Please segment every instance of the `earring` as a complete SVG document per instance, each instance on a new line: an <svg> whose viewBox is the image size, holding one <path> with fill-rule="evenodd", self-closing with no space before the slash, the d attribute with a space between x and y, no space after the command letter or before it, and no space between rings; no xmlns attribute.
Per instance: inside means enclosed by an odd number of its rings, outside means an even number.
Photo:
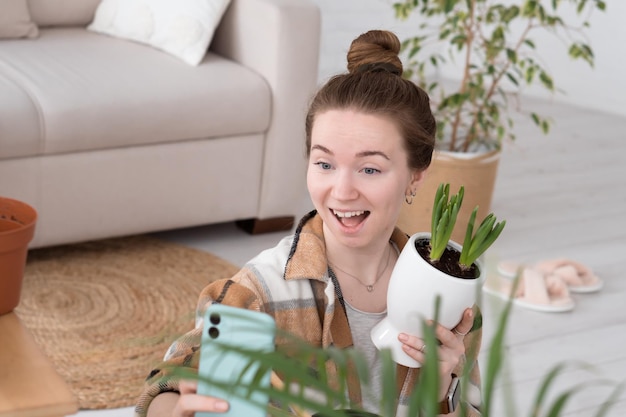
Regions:
<svg viewBox="0 0 626 417"><path fill-rule="evenodd" d="M411 190L410 193L411 194L405 195L405 202L410 205L412 204L413 200L414 196L415 198L416 192L413 190Z"/></svg>

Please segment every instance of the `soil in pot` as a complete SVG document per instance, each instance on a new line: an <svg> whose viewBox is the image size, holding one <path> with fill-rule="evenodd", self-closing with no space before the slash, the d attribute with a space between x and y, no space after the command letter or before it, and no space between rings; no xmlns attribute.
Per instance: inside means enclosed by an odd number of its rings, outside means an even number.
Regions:
<svg viewBox="0 0 626 417"><path fill-rule="evenodd" d="M430 260L430 252L431 248L429 239L415 239L415 245L416 249L422 258L428 262L434 267L446 274L459 278L466 279L475 279L479 278L480 274L478 267L474 264L469 269L463 269L459 263L460 252L450 246L447 246L443 254L439 260L435 262Z"/></svg>

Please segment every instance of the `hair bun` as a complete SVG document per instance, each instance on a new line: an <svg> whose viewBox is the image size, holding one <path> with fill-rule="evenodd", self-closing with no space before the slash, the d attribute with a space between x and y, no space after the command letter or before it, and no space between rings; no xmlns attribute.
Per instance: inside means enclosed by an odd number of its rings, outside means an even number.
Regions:
<svg viewBox="0 0 626 417"><path fill-rule="evenodd" d="M391 73L395 75L401 75L401 71L394 65L389 63L381 62L377 62L371 63L361 65L356 68L356 72L378 72L385 71Z"/></svg>
<svg viewBox="0 0 626 417"><path fill-rule="evenodd" d="M403 67L399 55L401 44L398 38L394 33L384 30L372 30L362 34L353 41L347 56L347 68L350 73L373 71L385 71L397 75L402 75Z"/></svg>

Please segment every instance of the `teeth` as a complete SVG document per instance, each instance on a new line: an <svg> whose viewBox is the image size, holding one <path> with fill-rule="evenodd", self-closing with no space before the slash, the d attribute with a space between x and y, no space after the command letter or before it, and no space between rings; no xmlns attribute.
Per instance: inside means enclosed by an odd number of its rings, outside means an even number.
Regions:
<svg viewBox="0 0 626 417"><path fill-rule="evenodd" d="M333 212L336 216L341 218L342 217L351 218L349 217L357 216L361 215L365 213L365 211L356 211L346 212L342 212L335 210L333 210Z"/></svg>

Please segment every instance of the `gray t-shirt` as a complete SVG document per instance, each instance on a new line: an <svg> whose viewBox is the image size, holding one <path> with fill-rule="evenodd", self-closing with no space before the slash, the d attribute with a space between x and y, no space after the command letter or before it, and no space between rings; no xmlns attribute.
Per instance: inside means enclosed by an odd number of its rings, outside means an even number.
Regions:
<svg viewBox="0 0 626 417"><path fill-rule="evenodd" d="M370 372L370 387L362 386L362 394L363 408L367 411L380 415L381 383L381 363L378 350L371 340L370 332L374 325L376 324L386 316L386 311L378 313L371 313L362 311L355 308L344 300L355 349L362 354L366 361Z"/></svg>

